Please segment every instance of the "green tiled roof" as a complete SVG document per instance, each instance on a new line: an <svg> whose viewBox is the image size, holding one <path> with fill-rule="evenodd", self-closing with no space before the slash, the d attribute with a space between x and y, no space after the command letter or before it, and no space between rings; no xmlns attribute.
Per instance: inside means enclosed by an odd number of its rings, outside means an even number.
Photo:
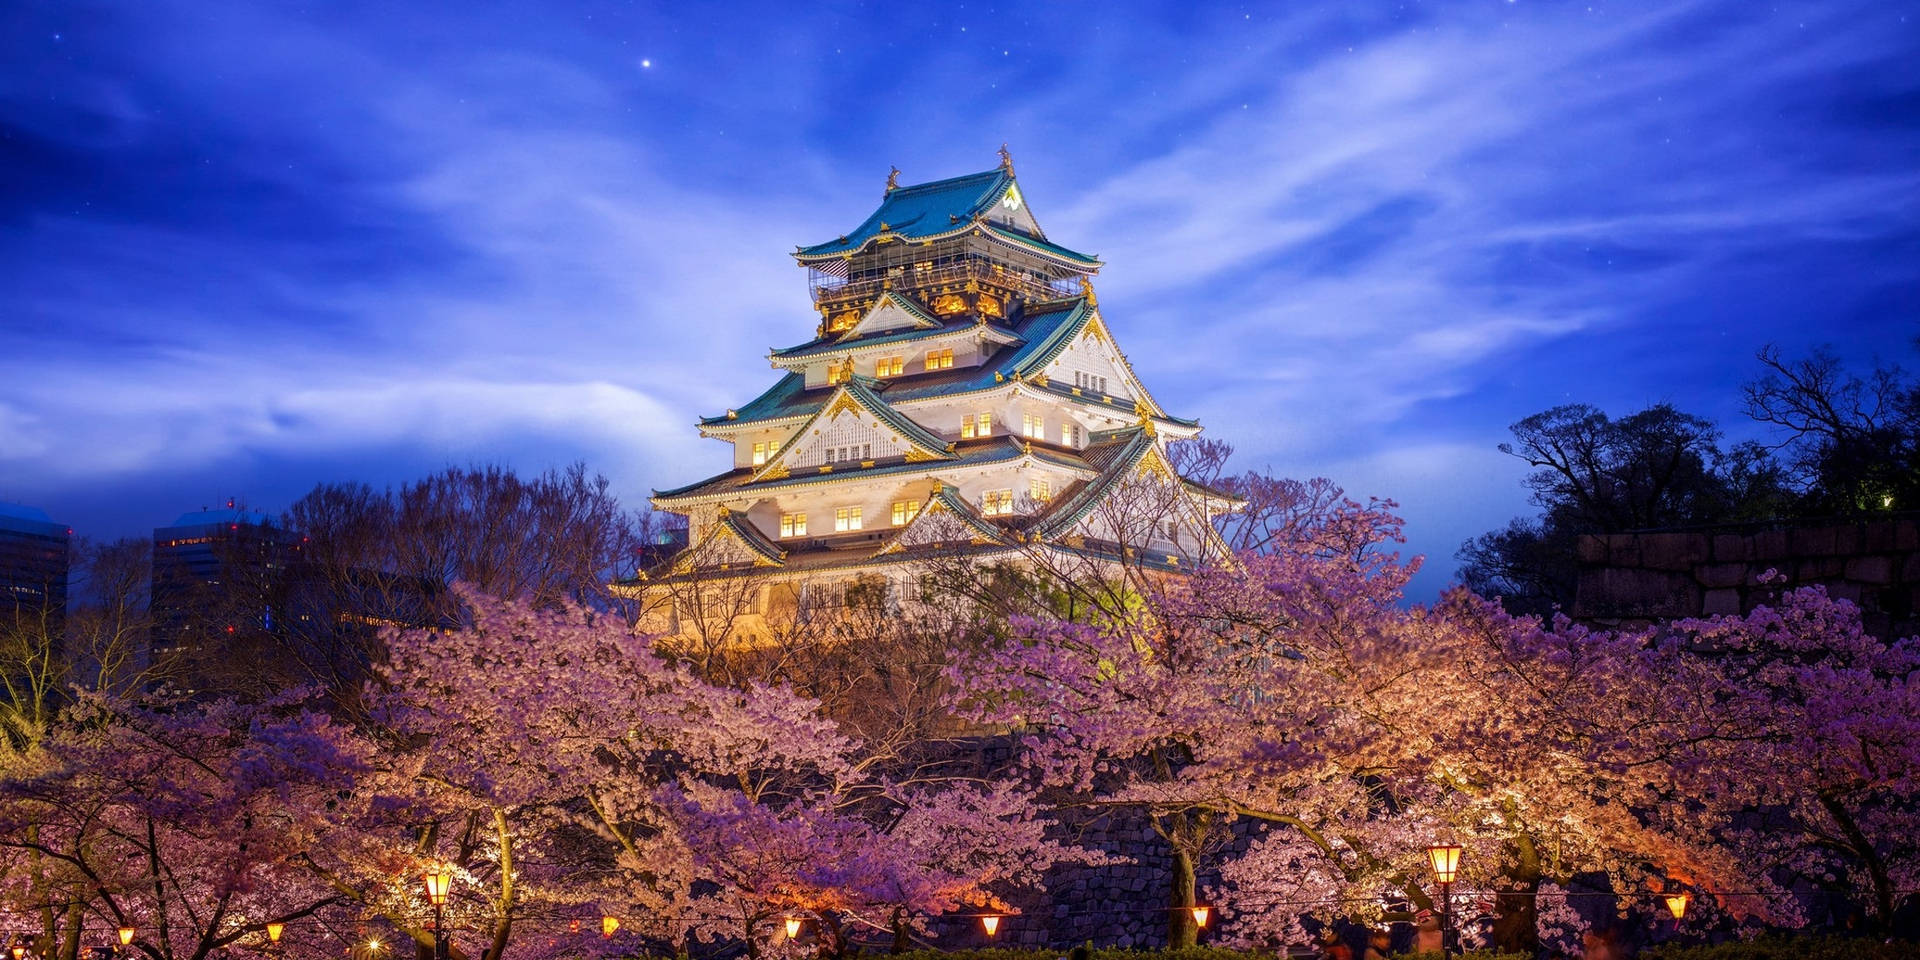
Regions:
<svg viewBox="0 0 1920 960"><path fill-rule="evenodd" d="M1004 195L1014 178L1003 168L990 171L889 190L880 206L851 233L832 241L799 248L794 255L803 262L839 256L859 250L884 231L907 240L921 240L955 233L991 211ZM1101 266L1098 258L1055 245L1041 236L1029 235L998 224L986 223L987 232L1002 239L1093 270Z"/></svg>
<svg viewBox="0 0 1920 960"><path fill-rule="evenodd" d="M881 205L852 232L833 241L800 248L796 256L805 258L834 255L858 249L879 233L883 223L895 234L912 239L948 232L989 209L1000 200L1012 178L1004 168L889 190Z"/></svg>
<svg viewBox="0 0 1920 960"><path fill-rule="evenodd" d="M767 539L744 514L726 510L720 519L720 523L729 531L739 538L747 548L771 562L778 564L785 560L785 551Z"/></svg>
<svg viewBox="0 0 1920 960"><path fill-rule="evenodd" d="M1026 454L1017 439L1010 436L1001 436L985 442L958 445L954 459L942 461L880 463L870 468L849 467L844 464L836 464L834 473L822 474L815 471L795 472L784 478L764 480L749 486L755 492L791 487L816 482L828 482L850 477L865 478L903 474L921 474L955 467L1014 460ZM653 497L666 499L729 492L749 487L747 482L757 471L753 468L738 468L679 488L655 491Z"/></svg>
<svg viewBox="0 0 1920 960"><path fill-rule="evenodd" d="M1040 522L1038 532L1041 536L1049 538L1060 535L1084 517L1120 479L1126 476L1154 448L1154 439L1148 431L1140 426L1098 433L1082 455L1101 472L1092 481L1082 484L1053 508Z"/></svg>
<svg viewBox="0 0 1920 960"><path fill-rule="evenodd" d="M836 336L822 337L791 347L771 350L771 356L778 358L797 358L833 354L846 349L918 340L972 329L977 325L973 320L965 319L947 322L936 328L913 328L851 340L843 340Z"/></svg>

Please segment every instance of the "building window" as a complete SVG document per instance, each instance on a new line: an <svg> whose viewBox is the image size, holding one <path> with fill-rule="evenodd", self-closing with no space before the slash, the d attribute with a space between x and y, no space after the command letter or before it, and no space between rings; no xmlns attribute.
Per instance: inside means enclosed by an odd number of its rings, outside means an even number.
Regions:
<svg viewBox="0 0 1920 960"><path fill-rule="evenodd" d="M952 348L947 348L936 350L931 350L927 352L925 360L925 369L930 371L949 368L953 367L954 355Z"/></svg>
<svg viewBox="0 0 1920 960"><path fill-rule="evenodd" d="M780 524L780 537L794 537L805 536L807 532L807 516L803 513L796 514L782 514Z"/></svg>
<svg viewBox="0 0 1920 960"><path fill-rule="evenodd" d="M776 440L761 442L754 442L752 450L752 463L756 466L762 465L774 458L781 446L781 441Z"/></svg>
<svg viewBox="0 0 1920 960"><path fill-rule="evenodd" d="M1108 379L1104 376L1097 376L1085 372L1075 371L1075 385L1083 389L1104 394L1108 392Z"/></svg>
<svg viewBox="0 0 1920 960"><path fill-rule="evenodd" d="M835 508L835 532L841 532L856 531L862 529L862 508L857 506Z"/></svg>
<svg viewBox="0 0 1920 960"><path fill-rule="evenodd" d="M963 419L961 429L961 438L989 437L992 433L992 417L991 413L982 412L972 417Z"/></svg>
<svg viewBox="0 0 1920 960"><path fill-rule="evenodd" d="M1048 502L1051 498L1051 484L1048 478L1031 478L1030 483L1030 493L1031 499L1037 502Z"/></svg>
<svg viewBox="0 0 1920 960"><path fill-rule="evenodd" d="M883 357L878 360L876 366L876 375L880 377L888 377L901 375L904 371L904 357Z"/></svg>
<svg viewBox="0 0 1920 960"><path fill-rule="evenodd" d="M897 526L902 526L912 521L917 515L920 509L920 501L897 501L892 503L892 525Z"/></svg>
<svg viewBox="0 0 1920 960"><path fill-rule="evenodd" d="M1011 490L986 491L983 495L982 506L984 515L989 516L1007 515L1013 513L1013 498Z"/></svg>
<svg viewBox="0 0 1920 960"><path fill-rule="evenodd" d="M1061 425L1061 444L1078 448L1081 438L1081 427L1076 423L1068 422Z"/></svg>
<svg viewBox="0 0 1920 960"><path fill-rule="evenodd" d="M1044 439L1045 435L1044 420L1041 415L1033 414L1024 414L1022 422L1022 435L1029 438Z"/></svg>
<svg viewBox="0 0 1920 960"><path fill-rule="evenodd" d="M827 371L827 384L834 385L850 380L852 373L852 364L850 360L844 363L829 363Z"/></svg>

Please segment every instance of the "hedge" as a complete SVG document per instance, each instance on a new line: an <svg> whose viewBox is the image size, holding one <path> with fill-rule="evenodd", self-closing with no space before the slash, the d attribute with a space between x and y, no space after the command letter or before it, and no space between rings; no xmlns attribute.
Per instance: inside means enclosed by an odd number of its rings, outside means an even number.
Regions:
<svg viewBox="0 0 1920 960"><path fill-rule="evenodd" d="M1828 937L1793 938L1785 937L1767 937L1748 942L1732 942L1706 946L1661 945L1642 951L1641 960L1920 960L1920 943L1905 941L1884 942L1868 939Z"/></svg>
<svg viewBox="0 0 1920 960"><path fill-rule="evenodd" d="M1217 947L1199 946L1177 950L1161 950L1097 948L1091 952L1091 960L1282 960L1271 952L1243 951ZM985 948L950 951L918 950L888 956L890 960L1027 960L1057 960L1068 955L1069 950L1008 948ZM1457 960L1532 960L1526 954L1485 951L1469 951L1455 956ZM1441 960L1439 952L1430 952L1395 955L1397 960ZM881 956L877 954L862 954L866 956Z"/></svg>

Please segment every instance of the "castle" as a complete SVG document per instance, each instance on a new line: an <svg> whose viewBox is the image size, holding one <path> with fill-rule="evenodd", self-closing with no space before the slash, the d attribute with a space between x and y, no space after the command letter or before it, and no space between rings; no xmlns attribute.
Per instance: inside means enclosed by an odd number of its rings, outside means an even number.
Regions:
<svg viewBox="0 0 1920 960"><path fill-rule="evenodd" d="M632 586L639 591L678 583L749 578L769 584L831 583L872 576L899 581L915 560L929 555L1008 558L1040 551L1173 571L1190 568L1220 548L1210 518L1239 501L1176 475L1168 460L1168 442L1198 435L1200 424L1165 411L1136 376L1105 320L1091 283L1102 261L1051 242L1036 221L1004 148L996 170L901 187L895 170L879 206L851 232L793 253L808 275L819 322L812 339L768 354L781 379L748 403L698 421L701 434L733 444L732 469L686 486L655 492L654 507L688 517L689 547ZM1115 498L1154 503L1146 519L1124 520Z"/></svg>

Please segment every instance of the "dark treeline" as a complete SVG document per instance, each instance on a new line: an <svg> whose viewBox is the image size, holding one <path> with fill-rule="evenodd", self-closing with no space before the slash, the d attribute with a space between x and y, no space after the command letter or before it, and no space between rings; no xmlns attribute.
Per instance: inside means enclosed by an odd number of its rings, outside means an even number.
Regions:
<svg viewBox="0 0 1920 960"><path fill-rule="evenodd" d="M1666 527L1859 515L1920 508L1920 384L1896 365L1881 364L1863 373L1849 370L1828 350L1791 360L1771 346L1758 353L1758 374L1741 388L1744 410L1766 438L1728 444L1718 424L1662 403L1617 418L1586 404L1560 405L1513 423L1513 441L1498 448L1535 469L1524 482L1540 512L1466 542L1457 554L1463 583L1480 594L1499 597L1515 612L1543 614L1572 607L1576 575L1575 548L1579 536Z"/></svg>

